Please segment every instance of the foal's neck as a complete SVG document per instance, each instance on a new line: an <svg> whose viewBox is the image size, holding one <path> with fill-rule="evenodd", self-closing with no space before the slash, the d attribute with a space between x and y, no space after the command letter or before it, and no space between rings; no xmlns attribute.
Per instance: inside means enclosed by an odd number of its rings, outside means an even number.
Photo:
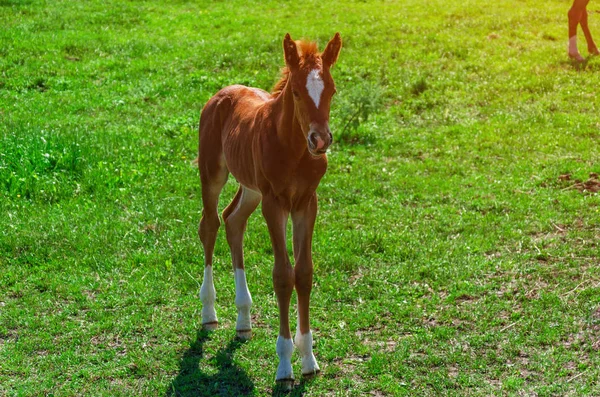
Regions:
<svg viewBox="0 0 600 397"><path fill-rule="evenodd" d="M295 113L294 101L292 91L291 84L288 77L288 81L278 97L273 102L273 113L276 120L275 123L279 140L282 144L300 157L307 149L306 139L304 135L299 121Z"/></svg>

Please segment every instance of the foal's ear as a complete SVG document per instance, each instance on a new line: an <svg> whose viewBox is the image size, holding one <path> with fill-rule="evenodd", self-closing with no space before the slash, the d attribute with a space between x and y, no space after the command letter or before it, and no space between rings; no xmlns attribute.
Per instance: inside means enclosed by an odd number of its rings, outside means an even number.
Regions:
<svg viewBox="0 0 600 397"><path fill-rule="evenodd" d="M337 60L340 51L342 46L342 42L340 34L339 35L339 31L329 42L326 47L321 56L324 64L327 68L328 67L332 66Z"/></svg>
<svg viewBox="0 0 600 397"><path fill-rule="evenodd" d="M287 33L284 39L283 43L285 60L286 64L290 70L295 69L299 66L299 61L300 63L299 56L297 46L295 42L290 37L289 33Z"/></svg>

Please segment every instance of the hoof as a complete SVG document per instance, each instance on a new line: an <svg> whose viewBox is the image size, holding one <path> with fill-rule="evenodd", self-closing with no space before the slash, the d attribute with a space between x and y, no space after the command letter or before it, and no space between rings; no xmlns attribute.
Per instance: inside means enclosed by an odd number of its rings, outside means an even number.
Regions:
<svg viewBox="0 0 600 397"><path fill-rule="evenodd" d="M252 336L252 330L250 329L246 330L236 330L237 339L238 338L242 340L250 340Z"/></svg>
<svg viewBox="0 0 600 397"><path fill-rule="evenodd" d="M304 373L302 373L303 377L306 379L311 379L317 377L320 373L320 369L316 369L310 372Z"/></svg>
<svg viewBox="0 0 600 397"><path fill-rule="evenodd" d="M586 60L578 53L569 53L568 56L571 59L577 62L583 62Z"/></svg>
<svg viewBox="0 0 600 397"><path fill-rule="evenodd" d="M286 378L288 379L280 379L276 380L276 384L279 389L287 392L291 391L294 385L294 379Z"/></svg>
<svg viewBox="0 0 600 397"><path fill-rule="evenodd" d="M202 326L202 330L209 331L213 331L217 329L218 327L218 322L214 321L216 322L203 323Z"/></svg>

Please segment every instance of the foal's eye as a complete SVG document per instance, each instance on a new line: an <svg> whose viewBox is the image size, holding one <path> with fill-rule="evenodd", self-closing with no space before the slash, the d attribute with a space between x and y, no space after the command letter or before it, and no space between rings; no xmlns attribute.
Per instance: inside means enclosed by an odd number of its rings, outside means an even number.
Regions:
<svg viewBox="0 0 600 397"><path fill-rule="evenodd" d="M292 95L293 93L294 97L298 97L299 95L298 90L297 92L294 88L292 91Z"/></svg>

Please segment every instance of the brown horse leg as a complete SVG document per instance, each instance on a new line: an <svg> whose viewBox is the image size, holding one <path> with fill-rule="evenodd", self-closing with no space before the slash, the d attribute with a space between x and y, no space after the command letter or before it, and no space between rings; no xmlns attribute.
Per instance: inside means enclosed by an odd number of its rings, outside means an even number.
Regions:
<svg viewBox="0 0 600 397"><path fill-rule="evenodd" d="M203 163L202 159L208 156L200 156L199 166L200 170L203 208L203 215L199 227L199 236L204 248L204 261L205 265L203 282L200 291L200 298L202 302L202 327L206 330L213 330L217 328L218 321L215 309L216 292L214 286L213 279L212 264L214 248L217 234L220 223L217 208L219 195L227 180L228 175L228 171L222 160L218 159L209 163Z"/></svg>
<svg viewBox="0 0 600 397"><path fill-rule="evenodd" d="M287 251L286 240L286 228L289 211L282 206L274 196L263 196L262 211L268 226L274 253L273 283L278 302L280 326L276 346L276 350L279 360L276 376L276 381L280 383L282 387L290 389L293 384L294 378L291 363L293 348L289 323L289 308L291 295L294 287L294 270L291 265Z"/></svg>
<svg viewBox="0 0 600 397"><path fill-rule="evenodd" d="M261 200L261 194L251 190L240 186L236 196L223 213L223 218L225 223L227 239L230 248L234 273L236 294L235 303L238 311L238 315L236 327L237 336L242 339L251 339L251 325L250 310L252 303L251 296L247 285L244 267L243 248L243 238L249 216L253 213Z"/></svg>
<svg viewBox="0 0 600 397"><path fill-rule="evenodd" d="M587 4L590 0L574 0L574 2L568 13L569 27L569 48L568 53L569 57L576 59L578 61L583 61L584 59L580 54L577 47L577 26L581 21L586 8Z"/></svg>
<svg viewBox="0 0 600 397"><path fill-rule="evenodd" d="M600 55L600 53L592 37L590 30L589 30L587 9L584 9L580 22L582 30L586 39L588 49L588 53L592 55Z"/></svg>
<svg viewBox="0 0 600 397"><path fill-rule="evenodd" d="M302 358L302 375L312 375L318 373L320 370L312 351L312 334L310 328L309 315L310 295L312 287L313 275L312 248L312 238L317 211L317 197L315 192L310 198L297 209L292 210L293 232L293 241L295 260L296 264L294 269L295 277L295 285L298 297L298 322L296 334L294 340L295 344L298 348Z"/></svg>

